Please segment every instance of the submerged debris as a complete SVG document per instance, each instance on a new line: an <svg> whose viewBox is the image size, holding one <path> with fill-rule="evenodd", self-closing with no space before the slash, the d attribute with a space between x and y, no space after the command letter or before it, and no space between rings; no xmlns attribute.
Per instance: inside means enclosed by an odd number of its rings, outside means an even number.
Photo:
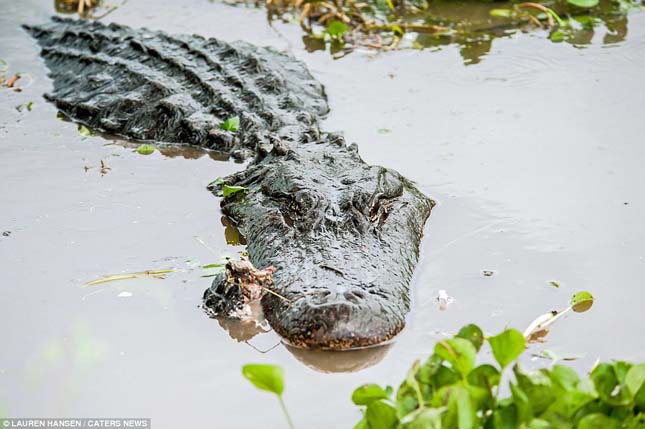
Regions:
<svg viewBox="0 0 645 429"><path fill-rule="evenodd" d="M447 291L442 289L443 290L439 290L437 298L439 305L440 310L443 311L447 309L449 305L451 305L455 300L453 297L448 295Z"/></svg>

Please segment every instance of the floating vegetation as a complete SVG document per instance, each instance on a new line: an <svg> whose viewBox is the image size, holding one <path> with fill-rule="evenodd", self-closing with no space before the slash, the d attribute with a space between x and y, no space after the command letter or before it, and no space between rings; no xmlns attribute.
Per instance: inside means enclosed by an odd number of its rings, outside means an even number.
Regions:
<svg viewBox="0 0 645 429"><path fill-rule="evenodd" d="M57 12L65 14L77 14L81 17L87 19L100 19L106 16L125 4L126 4L127 0L122 0L121 4L118 5L112 4L103 0L54 0L54 7Z"/></svg>
<svg viewBox="0 0 645 429"><path fill-rule="evenodd" d="M84 125L80 124L78 124L77 129L80 135L81 134L83 136L90 136L92 135L92 131Z"/></svg>
<svg viewBox="0 0 645 429"><path fill-rule="evenodd" d="M234 133L238 131L240 123L240 120L238 116L234 116L225 120L220 126L221 129L227 131L232 132Z"/></svg>
<svg viewBox="0 0 645 429"><path fill-rule="evenodd" d="M248 188L241 186L232 186L224 184L222 190L222 195L225 197L235 194L240 193L244 194L248 192Z"/></svg>
<svg viewBox="0 0 645 429"><path fill-rule="evenodd" d="M435 346L434 352L425 363L415 362L395 394L394 389L372 384L362 386L355 390L351 400L363 409L363 419L354 427L364 429L427 428L467 428L471 429L490 428L575 428L579 429L642 428L645 423L645 364L633 364L626 362L602 363L595 366L588 378L582 378L570 367L559 365L528 372L515 363L509 380L510 396L500 397L503 373L525 350L524 336L516 330L510 329L486 339L497 365L476 364L477 354L483 350L483 337L463 335L462 331L482 333L476 325L467 325L454 338L438 342Z"/></svg>
<svg viewBox="0 0 645 429"><path fill-rule="evenodd" d="M581 313L590 309L594 301L592 294L586 291L582 291L574 294L569 303L569 307L560 311L554 310L539 316L531 322L524 332L524 336L528 342L539 342L543 340L552 325L570 311Z"/></svg>
<svg viewBox="0 0 645 429"><path fill-rule="evenodd" d="M136 152L142 155L149 155L155 152L155 146L148 144L142 144L137 148Z"/></svg>
<svg viewBox="0 0 645 429"><path fill-rule="evenodd" d="M152 270L124 274L112 275L106 276L99 279L88 282L82 285L84 287L97 285L110 282L131 279L147 278L164 279L166 278L165 274L176 272L177 270L171 267L170 269Z"/></svg>
<svg viewBox="0 0 645 429"><path fill-rule="evenodd" d="M508 329L493 337L486 337L478 326L472 324L463 327L453 338L440 341L435 344L433 353L423 364L419 359L414 363L397 389L376 384L365 384L354 390L350 400L361 409L363 416L354 429L497 429L506 428L543 429L558 428L581 429L642 429L645 425L645 363L637 364L621 361L596 364L587 377L581 377L570 367L555 363L559 358L549 352L546 356L555 362L549 367L527 372L516 362L526 349L525 338L518 330ZM283 372L280 367L269 365L248 365L243 367L243 373L257 388L274 393L278 396L285 412L281 397L284 390ZM491 350L495 364L477 364L477 357ZM503 380L508 380L507 397L500 396Z"/></svg>
<svg viewBox="0 0 645 429"><path fill-rule="evenodd" d="M630 11L643 8L640 0L549 0L534 2L499 2L434 0L371 0L367 1L347 0L255 0L256 5L262 4L266 6L269 20L297 21L307 34L303 40L308 51L329 49L338 58L359 47L386 50L398 48L422 49L454 44L460 45L460 52L466 64L477 64L490 50L494 39L509 36L518 32L540 31L553 42L566 42L577 46L589 44L598 30L604 32L603 43L608 44L622 41L627 35L627 16ZM226 0L230 3L247 3L251 0Z"/></svg>

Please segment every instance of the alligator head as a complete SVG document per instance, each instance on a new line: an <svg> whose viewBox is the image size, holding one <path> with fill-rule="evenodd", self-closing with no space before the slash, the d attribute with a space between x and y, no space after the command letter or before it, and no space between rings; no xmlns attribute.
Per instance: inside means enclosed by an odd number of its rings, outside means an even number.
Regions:
<svg viewBox="0 0 645 429"><path fill-rule="evenodd" d="M418 258L418 248L424 224L434 203L397 172L382 167L367 165L359 156L355 145L346 145L342 137L328 134L316 143L277 143L271 152L257 161L246 170L225 179L227 185L244 186L250 190L245 194L233 194L222 201L222 212L233 220L247 239L249 257L256 267L274 266L276 270L273 276L277 294L266 294L262 302L265 316L275 331L293 345L307 348L342 349L370 346L389 340L403 328L409 307L409 283Z"/></svg>

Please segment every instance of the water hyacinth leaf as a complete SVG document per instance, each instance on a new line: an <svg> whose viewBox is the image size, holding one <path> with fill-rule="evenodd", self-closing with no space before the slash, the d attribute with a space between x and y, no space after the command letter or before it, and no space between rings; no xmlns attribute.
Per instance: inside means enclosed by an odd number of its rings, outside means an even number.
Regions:
<svg viewBox="0 0 645 429"><path fill-rule="evenodd" d="M538 418L531 420L528 425L525 426L526 429L551 429L554 427L548 421L541 419L536 419Z"/></svg>
<svg viewBox="0 0 645 429"><path fill-rule="evenodd" d="M597 413L593 413L595 414L590 414L582 418L577 425L577 429L620 429L621 427L620 422L603 414Z"/></svg>
<svg viewBox="0 0 645 429"><path fill-rule="evenodd" d="M149 155L155 152L155 148L153 145L147 144L142 144L144 145L140 145L137 149L137 153L141 155Z"/></svg>
<svg viewBox="0 0 645 429"><path fill-rule="evenodd" d="M576 6L583 8L591 8L596 6L599 4L599 0L567 0L567 3Z"/></svg>
<svg viewBox="0 0 645 429"><path fill-rule="evenodd" d="M226 131L233 132L233 133L237 132L239 128L240 122L239 116L234 116L225 120L220 126L221 129Z"/></svg>
<svg viewBox="0 0 645 429"><path fill-rule="evenodd" d="M594 302L594 298L591 293L585 291L581 291L583 292L578 292L574 294L570 301L570 305L575 312L582 312L586 311L590 309Z"/></svg>
<svg viewBox="0 0 645 429"><path fill-rule="evenodd" d="M401 420L401 424L404 429L441 429L441 423L442 415L446 407L441 407L439 408L420 408L407 415Z"/></svg>
<svg viewBox="0 0 645 429"><path fill-rule="evenodd" d="M389 403L382 399L371 402L368 406L365 413L365 417L368 423L370 429L395 429L397 426L399 421L397 415L396 409Z"/></svg>
<svg viewBox="0 0 645 429"><path fill-rule="evenodd" d="M241 186L234 186L224 185L223 188L222 193L224 197L240 192L244 193L248 191L248 188Z"/></svg>
<svg viewBox="0 0 645 429"><path fill-rule="evenodd" d="M327 30L326 30L329 35L334 38L339 38L343 36L348 30L347 25L340 21L334 20L328 23Z"/></svg>
<svg viewBox="0 0 645 429"><path fill-rule="evenodd" d="M79 124L77 128L79 133L84 136L91 136L92 134L92 132L85 126L81 124Z"/></svg>
<svg viewBox="0 0 645 429"><path fill-rule="evenodd" d="M503 369L516 359L525 349L525 339L521 332L514 329L509 329L496 336L489 338L489 342L496 360Z"/></svg>
<svg viewBox="0 0 645 429"><path fill-rule="evenodd" d="M565 39L565 33L561 31L557 30L552 32L549 36L549 38L552 42L557 43L563 42ZM559 288L559 284L555 282L551 282L552 285Z"/></svg>
<svg viewBox="0 0 645 429"><path fill-rule="evenodd" d="M597 398L590 393L577 390L571 390L557 395L555 401L551 403L545 412L541 414L541 417L551 421L556 421L564 419L569 420L584 407L588 404L592 403ZM583 411L581 415L585 414Z"/></svg>
<svg viewBox="0 0 645 429"><path fill-rule="evenodd" d="M520 369L518 365L514 365L513 371L519 386L528 398L535 415L539 415L551 405L556 399L555 394L551 380L547 375L539 371L534 371L525 373Z"/></svg>
<svg viewBox="0 0 645 429"><path fill-rule="evenodd" d="M258 364L248 364L243 366L242 371L243 376L259 389L269 392L274 393L279 396L284 392L284 372L282 368L276 365Z"/></svg>
<svg viewBox="0 0 645 429"><path fill-rule="evenodd" d="M376 400L383 399L387 399L389 396L385 390L378 385L374 384L366 384L355 389L352 395L352 402L357 405L368 405L372 402Z"/></svg>
<svg viewBox="0 0 645 429"><path fill-rule="evenodd" d="M641 412L637 415L632 417L628 417L624 423L623 426L624 429L640 429L645 428L645 412ZM643 410L642 406L640 409Z"/></svg>
<svg viewBox="0 0 645 429"><path fill-rule="evenodd" d="M518 423L527 423L533 419L533 410L529 399L525 392L515 383L510 383L510 388L514 404L516 405L517 415L517 419Z"/></svg>
<svg viewBox="0 0 645 429"><path fill-rule="evenodd" d="M509 397L499 401L498 407L493 415L493 425L494 429L517 429L517 411L514 403Z"/></svg>
<svg viewBox="0 0 645 429"><path fill-rule="evenodd" d="M467 340L471 342L475 347L477 351L479 351L484 341L484 336L482 331L477 325L473 324L469 324L461 328L456 336Z"/></svg>
<svg viewBox="0 0 645 429"><path fill-rule="evenodd" d="M490 16L500 18L511 18L513 13L511 9L491 9L489 12Z"/></svg>
<svg viewBox="0 0 645 429"><path fill-rule="evenodd" d="M645 386L645 364L639 364L631 367L628 371L624 379L624 383L629 391L632 397L636 397L637 393Z"/></svg>
<svg viewBox="0 0 645 429"><path fill-rule="evenodd" d="M483 364L473 369L468 375L467 379L468 383L472 386L476 386L484 388L490 390L495 386L499 385L501 378L501 373L493 366L489 364Z"/></svg>
<svg viewBox="0 0 645 429"><path fill-rule="evenodd" d="M554 365L552 369L547 372L547 376L551 379L551 381L565 391L569 391L575 389L578 384L580 379L576 372L571 368L561 365Z"/></svg>
<svg viewBox="0 0 645 429"><path fill-rule="evenodd" d="M405 382L415 394L418 404L422 406L423 404L423 397L421 393L421 389L418 381L417 380L417 374L419 373L420 363L417 359L414 363L408 372L406 376Z"/></svg>
<svg viewBox="0 0 645 429"><path fill-rule="evenodd" d="M594 385L596 391L603 401L613 405L620 405L629 401L624 397L623 393L619 385L619 381L614 370L614 365L607 363L601 363L594 368L590 375L590 378Z"/></svg>
<svg viewBox="0 0 645 429"><path fill-rule="evenodd" d="M447 410L444 416L442 427L461 429L474 429L478 428L476 408L471 400L469 392L464 386L456 385L457 386L446 388L442 388L450 391L448 401Z"/></svg>
<svg viewBox="0 0 645 429"><path fill-rule="evenodd" d="M466 378L469 372L474 368L477 351L472 343L468 340L461 338L454 338L438 342L435 346L434 352L443 359L448 362L449 362L453 369L461 375L461 378Z"/></svg>
<svg viewBox="0 0 645 429"><path fill-rule="evenodd" d="M366 418L364 416L354 427L353 429L369 429L369 424Z"/></svg>
<svg viewBox="0 0 645 429"><path fill-rule="evenodd" d="M432 378L439 370L442 366L443 361L439 356L432 354L426 361L419 369L418 377L420 381L425 384L432 384Z"/></svg>

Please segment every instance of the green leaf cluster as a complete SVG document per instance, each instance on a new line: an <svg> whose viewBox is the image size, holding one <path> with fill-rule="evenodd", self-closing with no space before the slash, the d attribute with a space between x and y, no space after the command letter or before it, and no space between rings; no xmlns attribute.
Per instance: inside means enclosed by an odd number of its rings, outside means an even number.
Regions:
<svg viewBox="0 0 645 429"><path fill-rule="evenodd" d="M141 154L142 155L149 155L155 152L155 146L148 144L141 144L137 149L137 153Z"/></svg>
<svg viewBox="0 0 645 429"><path fill-rule="evenodd" d="M573 369L560 365L529 372L523 371L518 364L513 365L508 383L510 395L499 399L502 374L525 350L525 337L515 329L508 329L496 336L485 338L480 328L472 324L464 327L453 338L441 341L435 345L434 352L424 363L416 361L395 393L391 387L384 388L375 384L362 385L353 392L352 401L363 409L363 417L354 429L632 429L645 428L645 364L634 365L626 362L602 363L595 367L588 378L581 379ZM477 365L476 358L486 341L490 347L497 365L487 364ZM590 297L580 296L580 301L588 301Z"/></svg>
<svg viewBox="0 0 645 429"><path fill-rule="evenodd" d="M234 116L227 119L222 123L220 124L220 128L223 130L228 131L234 133L238 131L240 126L240 121L239 116Z"/></svg>
<svg viewBox="0 0 645 429"><path fill-rule="evenodd" d="M341 40L343 35L348 31L348 26L344 23L340 21L336 20L331 20L329 23L325 32L333 39L337 40Z"/></svg>

